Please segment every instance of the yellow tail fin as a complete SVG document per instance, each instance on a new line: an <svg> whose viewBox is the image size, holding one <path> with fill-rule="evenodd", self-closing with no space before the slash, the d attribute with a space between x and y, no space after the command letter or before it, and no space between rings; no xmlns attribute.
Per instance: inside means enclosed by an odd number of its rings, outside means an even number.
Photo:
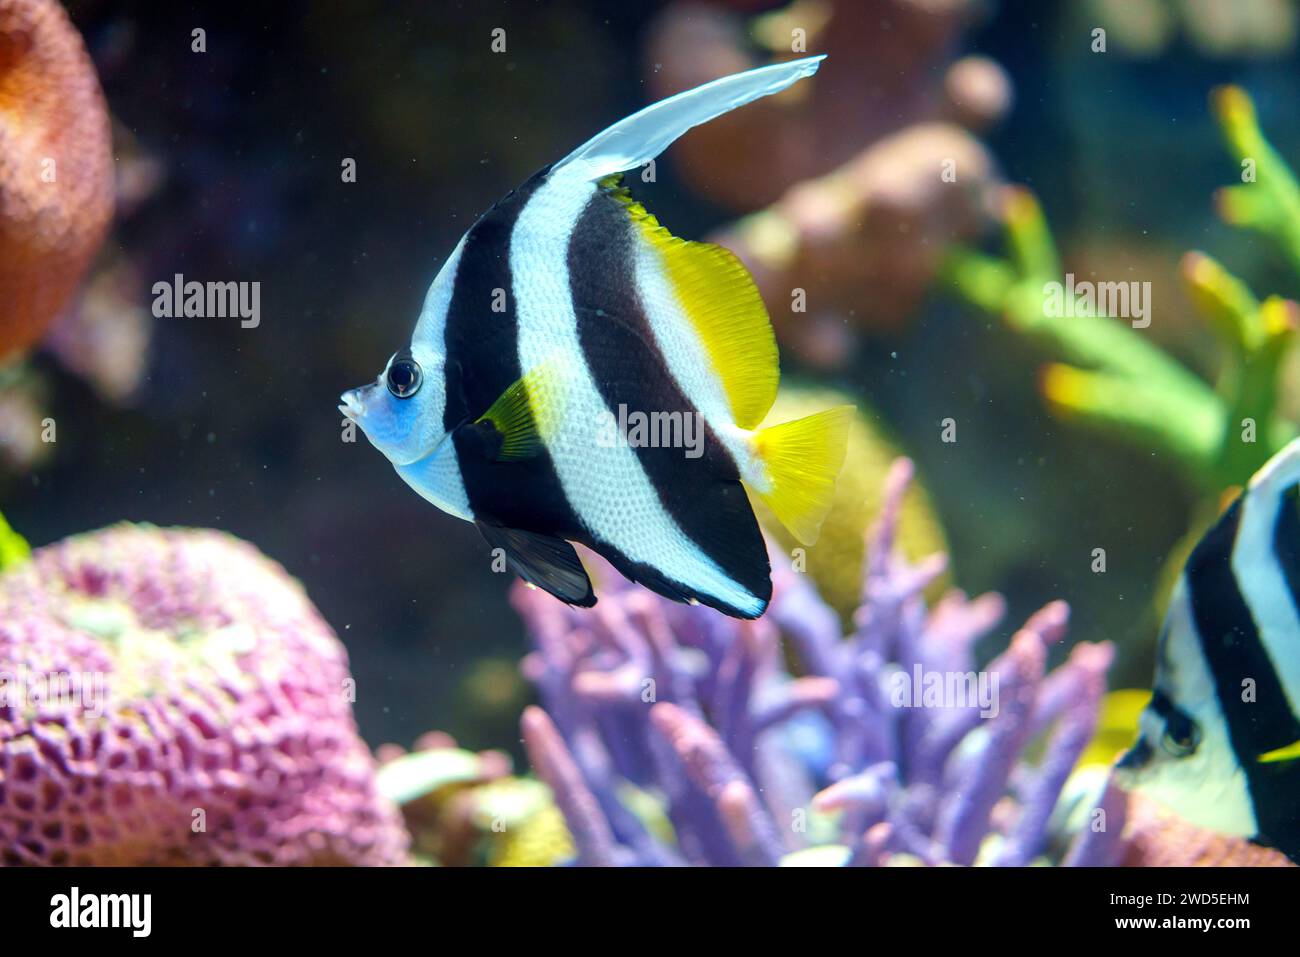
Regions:
<svg viewBox="0 0 1300 957"><path fill-rule="evenodd" d="M836 478L843 464L853 406L840 406L793 421L761 429L754 439L755 452L765 466L770 487L765 491L753 489L786 528L804 545L814 545L833 500Z"/></svg>

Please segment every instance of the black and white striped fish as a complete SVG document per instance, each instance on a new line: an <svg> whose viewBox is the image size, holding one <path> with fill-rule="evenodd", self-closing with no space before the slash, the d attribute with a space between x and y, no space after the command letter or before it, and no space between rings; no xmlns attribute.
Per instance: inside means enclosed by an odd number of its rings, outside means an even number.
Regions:
<svg viewBox="0 0 1300 957"><path fill-rule="evenodd" d="M1273 457L1195 547L1176 587L1160 638L1154 692L1139 722L1139 740L1118 764L1120 783L1145 791L1193 823L1276 847L1294 860L1300 860L1300 507L1300 439Z"/></svg>
<svg viewBox="0 0 1300 957"><path fill-rule="evenodd" d="M847 407L760 430L777 392L779 372L776 342L762 300L745 267L725 248L675 238L622 188L619 173L643 166L689 129L812 75L822 57L813 57L729 76L654 104L612 126L502 199L465 234L431 285L409 347L395 353L375 383L344 393L341 407L420 495L453 516L474 522L517 575L573 605L594 605L592 586L570 541L583 543L604 556L626 576L674 600L703 602L734 617L761 616L772 591L766 549L745 490L748 486L799 539L811 544L828 509L847 440Z"/></svg>

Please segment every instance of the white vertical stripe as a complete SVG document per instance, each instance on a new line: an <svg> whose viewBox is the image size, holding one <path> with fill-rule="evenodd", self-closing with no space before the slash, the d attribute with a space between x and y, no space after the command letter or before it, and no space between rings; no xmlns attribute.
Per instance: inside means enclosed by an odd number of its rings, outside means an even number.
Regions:
<svg viewBox="0 0 1300 957"><path fill-rule="evenodd" d="M1278 562L1274 548L1274 532L1280 509L1291 506L1284 501L1285 493L1300 480L1300 439L1276 456L1252 479L1242 500L1240 523L1231 558L1233 574L1254 620L1264 649L1279 679L1293 714L1300 715L1300 621L1282 567Z"/></svg>
<svg viewBox="0 0 1300 957"><path fill-rule="evenodd" d="M568 262L568 241L581 214L597 189L591 182L575 177L551 176L522 209L511 236L510 258L520 367L524 374L546 363L563 362L566 375L552 377L538 401L560 404L556 429L547 442L561 486L577 517L595 538L615 547L631 560L651 566L669 578L749 614L758 614L764 603L726 575L678 526L661 504L656 491L631 448L597 441L609 413L583 354L572 300Z"/></svg>
<svg viewBox="0 0 1300 957"><path fill-rule="evenodd" d="M413 334L413 345L420 345L441 355L445 350L445 333L447 317L455 285L455 279L467 234L462 236L456 247L440 269L427 291L423 307Z"/></svg>
<svg viewBox="0 0 1300 957"><path fill-rule="evenodd" d="M748 433L734 424L724 385L667 274L662 254L637 232L634 236L636 286L659 351L664 356L670 372L682 392L722 441L744 480L757 490L767 491L768 480L761 465L752 454Z"/></svg>
<svg viewBox="0 0 1300 957"><path fill-rule="evenodd" d="M447 321L465 240L464 235L441 268L427 292L424 305L412 337L411 350L422 371L423 383L414 400L420 403L420 417L423 429L432 437L431 445L446 441L443 422L446 406L446 386L445 367L446 353L445 334ZM455 451L453 447L449 452L455 462Z"/></svg>
<svg viewBox="0 0 1300 957"><path fill-rule="evenodd" d="M1141 734L1152 749L1152 761L1137 772L1140 789L1197 825L1249 838L1259 832L1245 774L1230 741L1229 730L1199 638L1189 598L1188 584L1184 576L1176 584L1161 639L1155 686L1199 725L1202 737L1197 750L1185 758L1174 758L1161 748L1165 721L1149 706L1140 717Z"/></svg>
<svg viewBox="0 0 1300 957"><path fill-rule="evenodd" d="M434 450L424 458L404 466L395 466L399 475L425 499L449 514L468 521L474 520L459 467L456 449L450 435L445 434L443 420L446 407L445 346L445 329L465 240L463 235L452 253L444 263L430 286L412 338L411 351L422 370L423 382L420 391L411 401L420 402L420 417L425 429L438 437Z"/></svg>
<svg viewBox="0 0 1300 957"><path fill-rule="evenodd" d="M432 453L424 458L407 465L394 466L400 477L424 498L448 514L467 521L474 519L459 467L457 453L452 438L448 435Z"/></svg>

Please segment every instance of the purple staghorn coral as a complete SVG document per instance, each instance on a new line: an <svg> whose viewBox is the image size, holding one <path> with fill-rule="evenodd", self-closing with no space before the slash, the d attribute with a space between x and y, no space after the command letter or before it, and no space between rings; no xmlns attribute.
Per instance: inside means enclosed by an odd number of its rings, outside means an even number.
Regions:
<svg viewBox="0 0 1300 957"><path fill-rule="evenodd" d="M122 525L43 547L0 577L0 864L395 864L405 862L408 839L396 809L376 789L374 760L355 730L345 650L298 585L282 568L242 541L215 531Z"/></svg>
<svg viewBox="0 0 1300 957"><path fill-rule="evenodd" d="M869 535L862 598L851 633L844 636L836 615L783 556L774 554L774 596L768 615L753 623L728 619L704 608L674 604L605 574L599 604L591 611L575 611L532 589L517 587L514 598L536 649L524 661L525 674L538 687L543 704L524 713L523 735L534 768L554 792L573 835L578 864L776 865L782 863L1029 864L1053 852L1048 825L1062 788L1092 734L1112 654L1110 645L1079 644L1060 667L1046 671L1047 650L1064 636L1069 609L1057 601L1038 611L982 671L976 668L972 645L999 622L1005 607L996 594L970 600L954 591L928 609L921 592L946 568L943 555L912 565L901 557L894 540L901 498L912 476L911 462L899 459L890 471L882 510ZM901 690L916 678L934 675L995 686L996 696L975 701L952 694L911 701ZM1039 758L1027 761L1026 750L1043 740Z"/></svg>

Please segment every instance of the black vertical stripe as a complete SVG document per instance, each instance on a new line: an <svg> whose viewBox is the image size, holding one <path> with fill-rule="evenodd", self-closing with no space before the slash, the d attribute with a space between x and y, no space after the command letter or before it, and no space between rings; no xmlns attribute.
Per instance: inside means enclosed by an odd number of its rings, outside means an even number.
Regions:
<svg viewBox="0 0 1300 957"><path fill-rule="evenodd" d="M1288 762L1260 766L1258 773L1261 779L1259 788L1274 796L1260 814L1268 820L1260 827L1273 843L1295 860L1300 861L1300 759ZM1300 616L1300 491L1292 486L1283 497L1274 527L1273 550L1286 582L1293 608ZM1288 741L1280 743L1279 747L1300 739L1300 719L1291 713L1290 729L1283 737L1289 737ZM1294 634L1288 652L1294 656L1300 656L1300 634ZM1300 696L1300 688L1290 688L1292 697Z"/></svg>
<svg viewBox="0 0 1300 957"><path fill-rule="evenodd" d="M444 426L455 442L461 473L474 517L487 522L582 541L579 525L565 498L548 451L522 461L496 462L476 432L462 427L480 417L522 374L518 357L518 319L512 281L510 246L511 234L522 210L545 181L550 168L543 169L488 210L466 234L450 300L444 338L446 362ZM504 311L493 312L494 301L503 301Z"/></svg>
<svg viewBox="0 0 1300 957"><path fill-rule="evenodd" d="M1261 838L1294 857L1300 848L1300 762L1261 764L1257 756L1300 739L1300 724L1291 710L1278 675L1271 662L1232 569L1231 558L1239 533L1243 501L1236 501L1195 548L1186 566L1187 585L1197 631L1225 718L1232 747L1246 776ZM1243 701L1243 681L1249 678L1255 681L1255 701ZM1300 654L1300 636L1295 636L1296 653Z"/></svg>
<svg viewBox="0 0 1300 957"><path fill-rule="evenodd" d="M1300 617L1300 490L1293 486L1284 494L1274 528L1273 547L1276 560L1283 573L1296 614ZM1300 636L1297 636L1296 654L1300 657ZM1292 689L1293 694L1300 694L1300 689Z"/></svg>
<svg viewBox="0 0 1300 957"><path fill-rule="evenodd" d="M764 543L734 461L712 429L683 393L660 352L635 283L635 243L640 241L623 205L603 190L597 192L581 215L569 243L568 258L571 290L581 346L588 366L610 413L617 417L621 406L629 413L662 413L691 418L703 435L702 456L688 459L683 448L639 446L634 450L665 509L685 534L732 579L763 601L771 595L770 570ZM661 575L685 585L677 569L657 569ZM640 577L644 584L666 593L662 584ZM712 604L703 594L693 596Z"/></svg>
<svg viewBox="0 0 1300 957"><path fill-rule="evenodd" d="M520 377L517 346L517 317L512 293L509 254L511 234L523 208L545 180L546 169L541 171L493 205L465 234L445 325L446 387L445 430L449 433L468 419L482 414L509 385ZM497 290L504 290L504 312L492 311Z"/></svg>

